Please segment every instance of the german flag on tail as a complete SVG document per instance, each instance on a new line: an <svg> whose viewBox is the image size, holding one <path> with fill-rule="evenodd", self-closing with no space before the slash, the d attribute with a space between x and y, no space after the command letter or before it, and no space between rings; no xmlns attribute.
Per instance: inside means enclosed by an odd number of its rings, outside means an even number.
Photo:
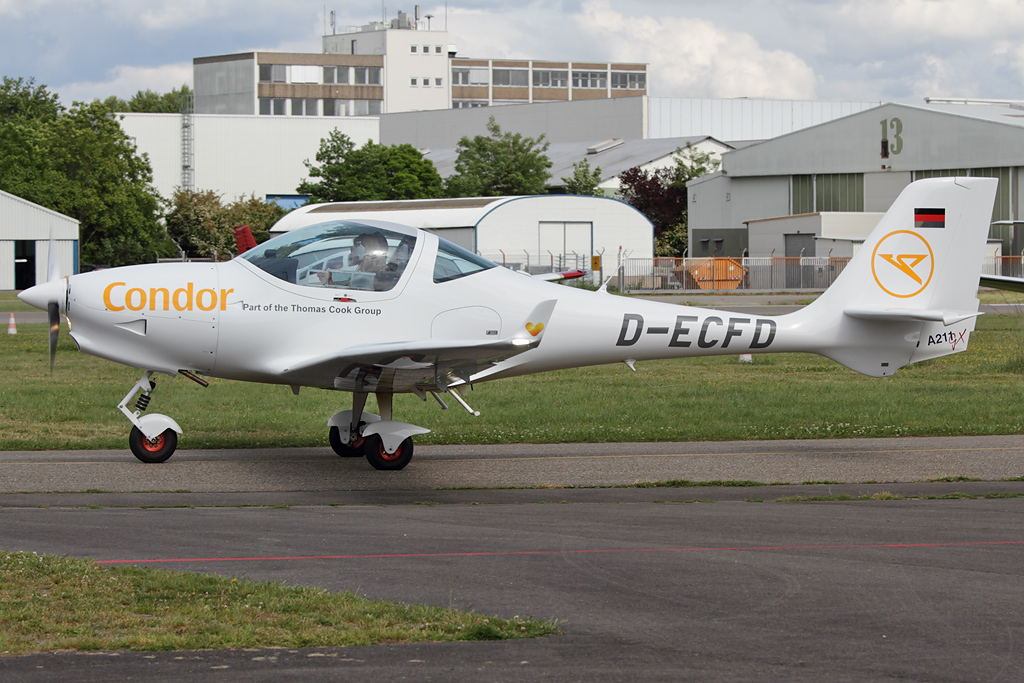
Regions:
<svg viewBox="0 0 1024 683"><path fill-rule="evenodd" d="M915 228L945 228L945 209L941 208L916 208L914 214Z"/></svg>

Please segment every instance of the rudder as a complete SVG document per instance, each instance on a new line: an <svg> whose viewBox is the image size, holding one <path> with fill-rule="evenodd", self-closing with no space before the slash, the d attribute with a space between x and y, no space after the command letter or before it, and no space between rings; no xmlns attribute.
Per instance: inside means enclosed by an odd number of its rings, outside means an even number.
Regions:
<svg viewBox="0 0 1024 683"><path fill-rule="evenodd" d="M978 309L977 290L998 180L986 178L936 178L914 182L901 193L840 276L810 308L819 319L828 316L835 324L836 338L819 352L857 371L874 376L888 375L906 364L966 350Z"/></svg>

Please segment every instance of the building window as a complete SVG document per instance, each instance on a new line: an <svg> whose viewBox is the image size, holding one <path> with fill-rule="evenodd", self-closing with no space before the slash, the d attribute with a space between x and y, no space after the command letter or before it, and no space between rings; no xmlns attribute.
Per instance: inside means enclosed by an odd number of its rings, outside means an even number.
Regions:
<svg viewBox="0 0 1024 683"><path fill-rule="evenodd" d="M346 102L341 100L329 99L322 100L323 116L346 116Z"/></svg>
<svg viewBox="0 0 1024 683"><path fill-rule="evenodd" d="M259 111L260 115L271 115L282 116L287 114L287 100L282 98L259 98Z"/></svg>
<svg viewBox="0 0 1024 683"><path fill-rule="evenodd" d="M380 85L381 81L381 67L357 67L354 67L354 83L358 85Z"/></svg>
<svg viewBox="0 0 1024 683"><path fill-rule="evenodd" d="M533 83L534 87L567 88L568 72L563 70L533 70Z"/></svg>
<svg viewBox="0 0 1024 683"><path fill-rule="evenodd" d="M451 107L455 109L466 108L480 108L489 106L487 101L463 100L454 100Z"/></svg>
<svg viewBox="0 0 1024 683"><path fill-rule="evenodd" d="M843 211L848 212L864 212L864 197L863 174L825 174L793 176L792 183L792 210L794 214Z"/></svg>
<svg viewBox="0 0 1024 683"><path fill-rule="evenodd" d="M328 66L323 68L323 82L326 84L350 84L350 67L346 66Z"/></svg>
<svg viewBox="0 0 1024 683"><path fill-rule="evenodd" d="M430 54L430 46L426 45L422 45L422 53L426 55Z"/></svg>
<svg viewBox="0 0 1024 683"><path fill-rule="evenodd" d="M442 46L438 45L439 46L435 46L435 54L442 54Z"/></svg>
<svg viewBox="0 0 1024 683"><path fill-rule="evenodd" d="M410 48L410 52L413 54L417 53L417 46L415 45L411 45Z"/></svg>
<svg viewBox="0 0 1024 683"><path fill-rule="evenodd" d="M529 80L528 71L523 69L493 69L493 82L495 86L501 86L524 87L528 86Z"/></svg>
<svg viewBox="0 0 1024 683"><path fill-rule="evenodd" d="M294 116L318 116L318 99L293 98L291 101L291 114Z"/></svg>
<svg viewBox="0 0 1024 683"><path fill-rule="evenodd" d="M313 65L295 65L290 67L291 75L290 83L314 84L320 82L321 71L320 67Z"/></svg>
<svg viewBox="0 0 1024 683"><path fill-rule="evenodd" d="M642 72L612 72L611 77L611 89L646 90L646 73Z"/></svg>
<svg viewBox="0 0 1024 683"><path fill-rule="evenodd" d="M579 71L573 71L573 87L583 89L606 89L607 85L607 72Z"/></svg>
<svg viewBox="0 0 1024 683"><path fill-rule="evenodd" d="M410 85L414 87L418 86L418 79L414 77L410 79Z"/></svg>
<svg viewBox="0 0 1024 683"><path fill-rule="evenodd" d="M489 84L489 70L485 68L453 68L452 73L452 81L454 85L485 86Z"/></svg>
<svg viewBox="0 0 1024 683"><path fill-rule="evenodd" d="M441 78L435 78L435 86L438 87L443 87L443 79Z"/></svg>
<svg viewBox="0 0 1024 683"><path fill-rule="evenodd" d="M261 83L285 83L287 78L287 66L278 64L261 64L259 67L259 79Z"/></svg>

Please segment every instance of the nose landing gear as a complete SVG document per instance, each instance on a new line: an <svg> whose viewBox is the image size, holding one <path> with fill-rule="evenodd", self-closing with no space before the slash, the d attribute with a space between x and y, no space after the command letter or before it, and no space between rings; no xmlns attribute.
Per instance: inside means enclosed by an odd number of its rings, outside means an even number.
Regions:
<svg viewBox="0 0 1024 683"><path fill-rule="evenodd" d="M178 435L183 431L173 419L165 415L155 414L142 415L148 406L156 384L151 379L154 371L147 371L143 375L118 405L118 409L124 414L133 425L129 438L129 446L133 454L141 461L147 463L160 463L170 458L176 448ZM141 391L142 395L137 399L134 411L129 410L128 405L136 394Z"/></svg>

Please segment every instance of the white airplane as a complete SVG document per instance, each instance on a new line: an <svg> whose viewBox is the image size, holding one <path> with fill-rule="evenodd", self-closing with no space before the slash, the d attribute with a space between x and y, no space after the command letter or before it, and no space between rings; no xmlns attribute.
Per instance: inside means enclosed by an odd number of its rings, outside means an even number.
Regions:
<svg viewBox="0 0 1024 683"><path fill-rule="evenodd" d="M462 396L470 385L506 377L579 366L705 355L795 352L819 353L868 376L888 376L904 365L965 350L978 313L977 290L997 182L986 178L948 178L917 181L905 189L838 278L815 302L794 313L774 317L674 305L564 287L507 270L430 233L391 223L368 220L331 222L310 226L274 238L226 263L140 264L60 278L51 265L50 281L20 293L20 299L49 312L51 368L60 313L66 316L80 351L144 370L118 407L133 425L129 441L132 452L143 462L163 462L174 452L181 429L172 417L147 413L155 373L181 374L205 385L201 376L288 385L297 393L302 386L353 392L352 407L328 419L330 443L339 456L365 456L377 470L405 468L413 453L412 437L430 430L393 419L392 400L395 393L431 394L443 406L444 392L474 414ZM363 410L370 393L376 394L380 415ZM128 404L141 392L133 410Z"/></svg>

